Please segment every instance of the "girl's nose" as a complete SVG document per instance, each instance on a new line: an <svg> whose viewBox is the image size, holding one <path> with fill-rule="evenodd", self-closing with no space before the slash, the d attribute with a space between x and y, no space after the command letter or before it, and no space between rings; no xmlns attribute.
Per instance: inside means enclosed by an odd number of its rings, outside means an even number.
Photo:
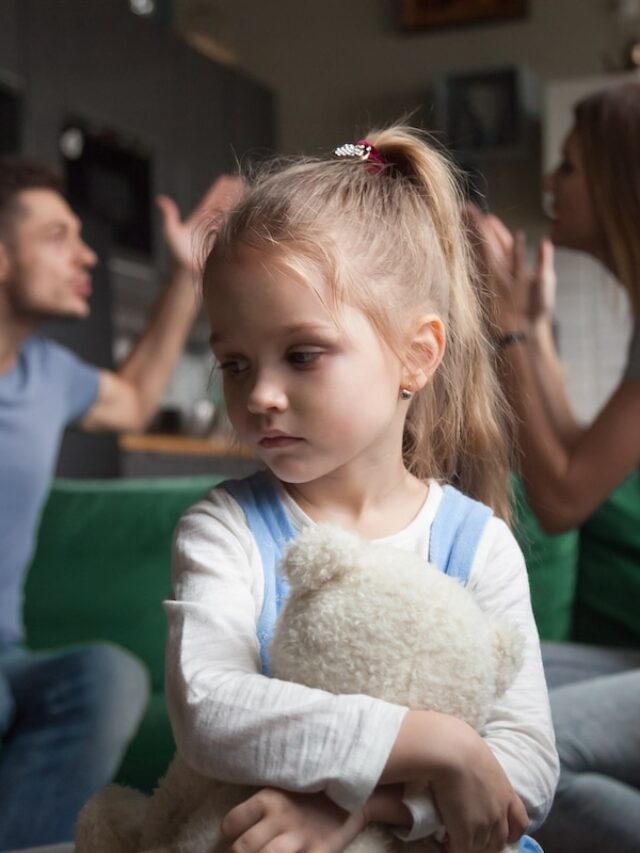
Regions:
<svg viewBox="0 0 640 853"><path fill-rule="evenodd" d="M285 392L281 385L275 381L273 377L263 375L257 377L254 385L249 395L247 402L247 408L250 413L255 414L284 411L287 406L287 397Z"/></svg>

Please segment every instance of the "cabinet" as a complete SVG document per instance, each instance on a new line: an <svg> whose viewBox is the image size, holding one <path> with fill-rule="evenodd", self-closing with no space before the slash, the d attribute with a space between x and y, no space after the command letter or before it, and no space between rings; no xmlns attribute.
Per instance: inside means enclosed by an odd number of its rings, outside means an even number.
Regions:
<svg viewBox="0 0 640 853"><path fill-rule="evenodd" d="M135 435L122 435L119 440L122 459L122 474L126 477L155 477L185 475L213 474L236 478L246 476L264 467L260 461L250 454L248 450L235 444L223 436L208 438L195 438L177 435L163 435L157 434Z"/></svg>
<svg viewBox="0 0 640 853"><path fill-rule="evenodd" d="M274 148L274 98L268 89L235 68L224 67L196 52L174 33L161 29L155 21L132 14L128 0L0 0L0 82L8 82L22 93L24 106L23 149L28 154L53 164L60 163L59 138L62 127L71 117L111 132L150 154L152 194L163 192L172 196L184 213L190 210L214 177L221 172L235 169L235 163L253 152ZM123 251L106 239L100 241L101 266L97 271L90 323L78 327L58 325L51 333L88 361L109 368L114 335L131 338L140 332L156 297L165 262L160 233L160 217L153 211L154 249L149 256ZM66 439L59 474L77 476L103 476L116 473L114 439L70 434ZM204 349L208 335L204 318L199 319L190 338L190 347Z"/></svg>

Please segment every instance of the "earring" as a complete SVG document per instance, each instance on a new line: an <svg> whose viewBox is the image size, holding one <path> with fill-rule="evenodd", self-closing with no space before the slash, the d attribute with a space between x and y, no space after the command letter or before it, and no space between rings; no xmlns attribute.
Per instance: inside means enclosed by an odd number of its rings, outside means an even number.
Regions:
<svg viewBox="0 0 640 853"><path fill-rule="evenodd" d="M400 392L400 399L405 400L409 400L412 398L413 394L409 389L403 388Z"/></svg>

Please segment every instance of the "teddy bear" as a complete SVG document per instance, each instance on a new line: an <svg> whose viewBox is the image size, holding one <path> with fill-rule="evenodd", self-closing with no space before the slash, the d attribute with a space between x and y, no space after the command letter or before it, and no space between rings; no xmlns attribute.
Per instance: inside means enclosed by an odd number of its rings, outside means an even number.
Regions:
<svg viewBox="0 0 640 853"><path fill-rule="evenodd" d="M290 585L289 595L277 623L269 653L271 675L338 694L363 693L415 709L429 709L456 716L478 730L484 724L496 699L506 691L522 664L523 639L515 627L492 619L482 612L467 589L416 554L372 543L333 525L320 524L309 529L288 546L281 567ZM231 809L256 791L201 776L177 756L151 798L113 784L90 800L79 815L76 836L76 853L222 853L226 848L219 831L221 819ZM434 808L432 837L420 841L402 842L385 827L367 826L348 848L349 853L426 853L442 851L443 831Z"/></svg>

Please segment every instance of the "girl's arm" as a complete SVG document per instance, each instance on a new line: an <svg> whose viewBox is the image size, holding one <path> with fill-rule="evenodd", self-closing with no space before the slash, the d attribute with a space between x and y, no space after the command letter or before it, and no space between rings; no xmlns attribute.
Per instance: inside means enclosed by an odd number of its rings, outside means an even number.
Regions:
<svg viewBox="0 0 640 853"><path fill-rule="evenodd" d="M498 701L481 733L485 752L478 749L475 733L453 718L441 715L442 736L432 729L420 735L420 712L409 712L403 721L400 734L382 778L388 781L408 775L418 783L420 776L419 769L423 752L440 746L442 759L440 770L427 791L413 784L404 800L414 821L410 832L402 837L411 840L423 837L433 831L433 794L440 810L444 814L438 796L438 782L469 773L464 785L473 785L473 775L481 770L477 784L482 786L491 777L499 789L500 781L486 753L498 764L525 807L530 823L535 827L542 822L551 804L558 776L558 762L537 633L531 609L527 575L521 551L506 525L495 517L489 522L475 557L469 588L484 611L519 627L525 639L524 663L511 688ZM462 787L452 795L459 801L453 806L459 815L468 801L476 802L477 795L466 796ZM397 748L406 735L404 752ZM494 796L483 788L481 796ZM455 759L460 759L461 765L456 772ZM460 727L456 736L450 728Z"/></svg>
<svg viewBox="0 0 640 853"><path fill-rule="evenodd" d="M540 650L539 638L531 607L528 576L522 553L513 535L504 522L495 518L488 523L476 555L469 585L480 607L490 615L507 621L519 628L525 639L523 664L511 687L494 705L491 716L481 731L484 740L500 763L525 806L533 825L540 825L552 803L559 772L559 765Z"/></svg>
<svg viewBox="0 0 640 853"><path fill-rule="evenodd" d="M268 849L299 851L321 849L327 853L340 853L371 822L401 825L409 824L412 818L402 803L402 785L378 787L362 810L350 814L337 806L323 794L296 794L278 789L267 788L260 791L230 811L222 820L221 833L230 846L230 853L259 853Z"/></svg>
<svg viewBox="0 0 640 853"><path fill-rule="evenodd" d="M299 793L324 791L331 800L351 813L362 808L378 782L406 712L405 708L363 695L339 696L260 675L256 625L262 598L262 573L260 559L239 507L223 489L217 489L181 519L174 542L174 599L167 602L168 636L166 663L167 701L178 748L189 764L205 775L233 783L276 787Z"/></svg>

